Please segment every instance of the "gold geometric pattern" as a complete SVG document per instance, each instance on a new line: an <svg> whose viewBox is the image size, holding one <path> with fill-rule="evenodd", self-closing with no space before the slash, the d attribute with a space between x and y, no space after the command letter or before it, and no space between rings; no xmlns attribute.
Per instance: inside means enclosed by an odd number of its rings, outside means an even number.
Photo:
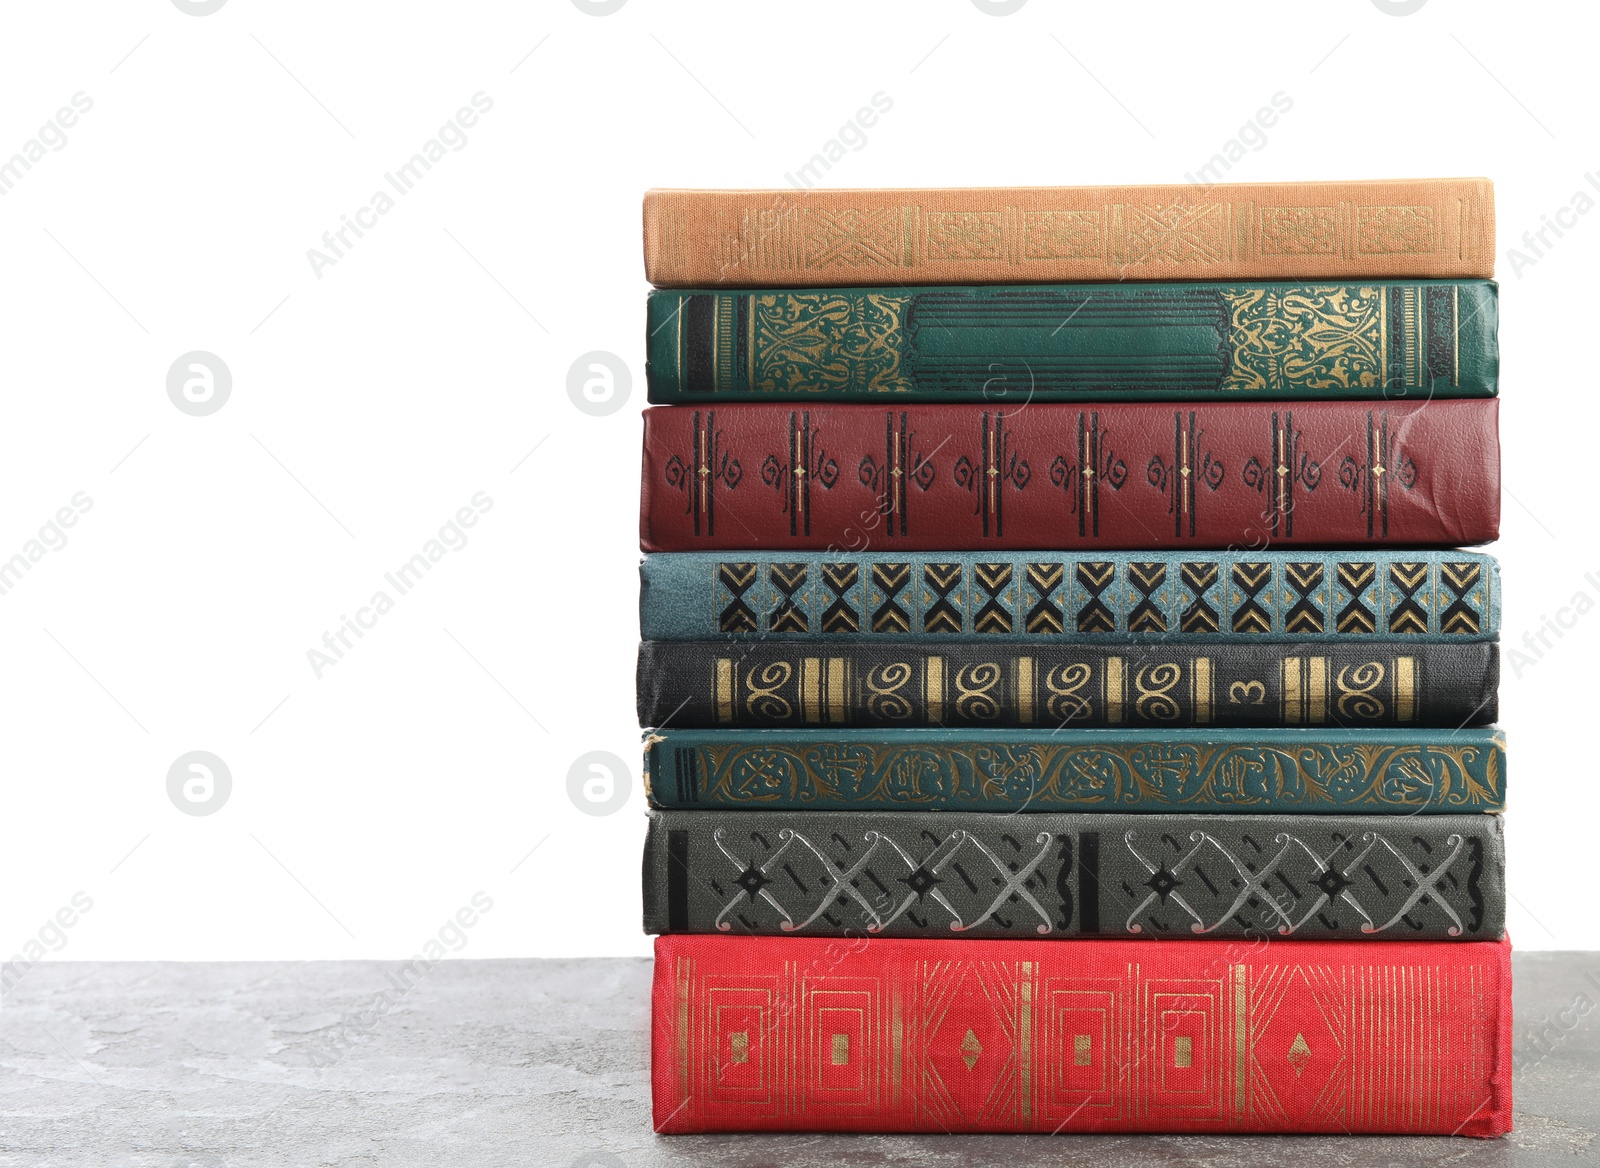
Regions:
<svg viewBox="0 0 1600 1168"><path fill-rule="evenodd" d="M1024 214L1024 258L1029 259L1079 259L1100 257L1104 250L1104 213L1099 210L1029 212Z"/></svg>
<svg viewBox="0 0 1600 1168"><path fill-rule="evenodd" d="M1192 206L1151 206L1125 204L1112 207L1112 257L1114 262L1133 265L1201 265L1218 262L1228 257L1229 209L1228 204L1217 203Z"/></svg>
<svg viewBox="0 0 1600 1168"><path fill-rule="evenodd" d="M1287 1053L1286 1057L1293 1067L1297 1078L1301 1076L1307 1063L1311 1058L1311 1051L1302 1033L1297 1033Z"/></svg>
<svg viewBox="0 0 1600 1168"><path fill-rule="evenodd" d="M900 262L900 230L902 217L894 207L871 210L807 210L802 212L804 228L804 266L813 269L819 268L894 265Z"/></svg>
<svg viewBox="0 0 1600 1168"><path fill-rule="evenodd" d="M1309 206L1305 207L1266 207L1261 209L1259 223L1260 251L1265 255L1332 255L1338 253L1338 208L1334 206Z"/></svg>
<svg viewBox="0 0 1600 1168"><path fill-rule="evenodd" d="M966 1033L960 1045L963 1061L970 1071L974 1068L982 1052L982 1046L973 1030L969 1028Z"/></svg>
<svg viewBox="0 0 1600 1168"><path fill-rule="evenodd" d="M1258 206L1244 201L1196 203L1115 202L1077 209L1027 210L1017 207L977 210L931 210L915 204L844 208L805 206L745 208L721 240L721 270L726 273L875 268L913 269L928 264L979 261L1010 265L1068 260L1095 261L1114 267L1202 267L1257 257L1321 257L1346 261L1372 255L1438 255L1448 251L1455 229L1444 231L1444 208L1427 205L1362 206L1350 202ZM661 242L692 237L691 228L670 212L661 219Z"/></svg>
<svg viewBox="0 0 1600 1168"><path fill-rule="evenodd" d="M1004 213L998 212L931 212L926 215L927 231L927 259L932 260L966 260L1003 258Z"/></svg>
<svg viewBox="0 0 1600 1168"><path fill-rule="evenodd" d="M1122 973L1057 974L1032 961L957 959L918 962L897 976L847 954L836 963L785 960L764 974L712 968L684 957L673 961L671 1022L676 1088L707 1119L814 1119L820 1106L866 1118L884 1112L926 1120L925 1130L1052 1130L1132 1128L1156 1115L1197 1130L1442 1132L1485 1105L1484 1085L1504 1064L1491 1030L1463 1042L1470 1018L1497 1010L1504 987L1485 957L1457 965L1418 958L1283 959L1196 963L1191 977L1152 973L1131 959ZM770 1051L818 1051L818 1064L798 1073L781 1071ZM860 1022L847 1034L836 1022L847 1014Z"/></svg>
<svg viewBox="0 0 1600 1168"><path fill-rule="evenodd" d="M1357 250L1363 255L1386 254L1430 254L1438 248L1434 206L1381 206L1360 208L1357 212Z"/></svg>

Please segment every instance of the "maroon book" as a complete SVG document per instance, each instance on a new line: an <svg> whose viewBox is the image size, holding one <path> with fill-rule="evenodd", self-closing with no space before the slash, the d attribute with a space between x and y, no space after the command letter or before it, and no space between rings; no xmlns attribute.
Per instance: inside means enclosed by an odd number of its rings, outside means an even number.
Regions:
<svg viewBox="0 0 1600 1168"><path fill-rule="evenodd" d="M1160 404L921 405L890 409L875 405L735 404L713 408L659 407L645 411L641 543L645 551L740 549L877 550L1264 548L1270 546L1451 546L1483 543L1497 538L1500 494L1496 399L1443 401Z"/></svg>
<svg viewBox="0 0 1600 1168"><path fill-rule="evenodd" d="M1319 1132L1498 1136L1511 1128L1512 1022L1508 942L1389 942L900 940L674 936L657 939L653 1003L652 1075L655 1130L670 1133L750 1130L924 1132Z"/></svg>

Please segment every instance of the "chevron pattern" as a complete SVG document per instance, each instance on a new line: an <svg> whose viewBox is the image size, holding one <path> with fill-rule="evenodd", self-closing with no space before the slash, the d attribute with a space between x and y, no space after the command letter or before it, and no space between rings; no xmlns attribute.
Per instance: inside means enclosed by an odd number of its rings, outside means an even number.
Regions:
<svg viewBox="0 0 1600 1168"><path fill-rule="evenodd" d="M769 630L775 633L805 633L809 631L809 620L797 594L805 587L808 579L808 566L803 563L771 563L768 568L769 583L776 592L777 606L768 617Z"/></svg>
<svg viewBox="0 0 1600 1168"><path fill-rule="evenodd" d="M1480 610L1488 607L1486 603L1468 602L1468 595L1480 584L1482 576L1481 564L1474 562L1445 562L1440 565L1440 584L1449 593L1449 600L1440 614L1440 628L1442 633L1449 635L1477 635L1482 627Z"/></svg>
<svg viewBox="0 0 1600 1168"><path fill-rule="evenodd" d="M1249 634L1266 634L1271 632L1272 622L1270 614L1260 603L1259 596L1263 589L1270 585L1272 578L1271 564L1262 562L1242 562L1232 565L1231 584L1239 591L1231 624L1232 632Z"/></svg>
<svg viewBox="0 0 1600 1168"><path fill-rule="evenodd" d="M930 563L924 566L923 576L924 594L923 632L958 634L962 632L963 624L961 605L963 598L959 591L962 585L963 569L960 563Z"/></svg>
<svg viewBox="0 0 1600 1168"><path fill-rule="evenodd" d="M1167 631L1167 619L1154 597L1155 592L1165 584L1167 576L1167 565L1162 562L1131 562L1128 566L1128 582L1139 594L1139 599L1129 614L1128 625L1129 632L1159 633Z"/></svg>
<svg viewBox="0 0 1600 1168"><path fill-rule="evenodd" d="M1316 562L1291 562L1285 565L1285 585L1295 596L1285 616L1285 630L1291 634L1321 633L1325 631L1325 619L1319 593L1325 578L1324 565Z"/></svg>
<svg viewBox="0 0 1600 1168"><path fill-rule="evenodd" d="M1337 630L1341 633L1373 633L1377 626L1377 616L1365 599L1365 595L1376 580L1376 565L1371 562L1340 562L1337 569L1339 586L1349 594L1350 600L1337 614Z"/></svg>
<svg viewBox="0 0 1600 1168"><path fill-rule="evenodd" d="M1063 609L1055 600L1056 591L1061 588L1065 577L1064 565L1057 563L1029 563L1026 567L1027 584L1030 591L1030 604L1025 615L1026 631L1032 634L1061 634L1065 630Z"/></svg>
<svg viewBox="0 0 1600 1168"><path fill-rule="evenodd" d="M747 562L725 562L718 564L717 582L731 594L718 615L718 625L721 632L752 633L758 631L758 617L745 598L745 594L758 579L758 564Z"/></svg>
<svg viewBox="0 0 1600 1168"><path fill-rule="evenodd" d="M1079 608L1076 617L1076 627L1078 632L1105 633L1116 631L1114 615L1104 602L1101 595L1114 581L1114 564L1110 562L1079 562L1076 571L1076 580L1089 594Z"/></svg>
<svg viewBox="0 0 1600 1168"><path fill-rule="evenodd" d="M974 630L981 634L1006 634L1013 631L1013 620L1009 605L1009 591L1013 577L1013 567L1008 563L976 563L974 567L974 580L982 592L981 603L974 616Z"/></svg>
<svg viewBox="0 0 1600 1168"><path fill-rule="evenodd" d="M1180 565L1180 577L1183 585L1192 596L1180 615L1180 630L1186 633L1216 633L1221 629L1218 611L1207 599L1207 594L1217 585L1219 577L1219 566L1213 562L1186 562Z"/></svg>
<svg viewBox="0 0 1600 1168"><path fill-rule="evenodd" d="M872 568L872 584L881 596L872 614L872 631L876 633L908 633L911 627L910 614L900 601L900 595L911 582L911 565L907 563L873 563Z"/></svg>
<svg viewBox="0 0 1600 1168"><path fill-rule="evenodd" d="M860 578L860 567L851 563L822 564L822 580L830 595L830 601L823 613L821 622L823 631L831 634L860 632L860 612L848 601L849 594L856 586Z"/></svg>
<svg viewBox="0 0 1600 1168"><path fill-rule="evenodd" d="M1428 582L1428 564L1405 562L1390 565L1389 582L1398 592L1397 601L1389 616L1388 629L1391 634L1408 635L1422 635L1428 632L1428 612L1416 595Z"/></svg>
<svg viewBox="0 0 1600 1168"><path fill-rule="evenodd" d="M1275 556L1259 561L1191 551L1200 558L1085 560L1066 555L1045 561L1016 558L945 561L922 555L878 561L868 555L830 562L821 555L790 561L735 561L707 555L694 570L701 600L688 600L669 590L649 599L660 610L688 604L694 611L671 618L679 625L691 620L700 635L809 637L902 634L949 638L1122 635L1144 640L1172 637L1329 638L1479 639L1495 631L1495 566L1484 557L1449 560L1444 553L1413 561L1379 553L1369 560L1344 561L1329 553Z"/></svg>

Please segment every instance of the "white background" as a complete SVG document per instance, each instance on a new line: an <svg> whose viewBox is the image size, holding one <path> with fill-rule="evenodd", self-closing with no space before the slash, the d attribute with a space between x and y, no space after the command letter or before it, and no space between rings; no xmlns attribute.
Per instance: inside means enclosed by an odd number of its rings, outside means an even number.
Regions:
<svg viewBox="0 0 1600 1168"><path fill-rule="evenodd" d="M403 957L480 889L495 905L469 934L464 956L640 954L638 860L644 827L632 699L644 298L638 204L648 186L781 186L878 91L894 106L826 176L827 186L885 186L1182 182L1280 90L1294 106L1227 177L1240 181L1485 174L1497 181L1502 294L1505 628L1508 647L1581 592L1600 600L1594 394L1600 213L1585 218L1517 274L1506 249L1569 203L1599 162L1586 10L1438 0L1399 18L1364 0L1323 3L1031 3L999 19L962 0L772 4L638 0L598 18L563 0L435 5L237 0L198 18L163 0L92 3L8 5L0 38L0 159L19 149L79 90L94 106L0 201L0 559L10 558L78 491L94 501L67 537L0 598L4 804L0 822L0 958L18 950L79 890L91 898L56 959ZM1511 932L1521 947L1600 948L1590 882L1597 835L1595 672L1600 616L1590 613L1502 688L1510 746ZM443 561L320 680L306 655L479 490L494 506ZM306 253L387 184L383 181L480 90L494 105L451 153L319 279ZM614 416L588 417L567 398L567 368L590 349L616 352L633 371L632 397ZM233 371L232 397L206 418L180 413L164 388L173 359L196 348L217 353ZM203 818L180 813L166 793L167 767L197 748L219 754L234 776L228 803ZM633 794L616 815L583 815L566 794L569 765L593 749L629 759Z"/></svg>

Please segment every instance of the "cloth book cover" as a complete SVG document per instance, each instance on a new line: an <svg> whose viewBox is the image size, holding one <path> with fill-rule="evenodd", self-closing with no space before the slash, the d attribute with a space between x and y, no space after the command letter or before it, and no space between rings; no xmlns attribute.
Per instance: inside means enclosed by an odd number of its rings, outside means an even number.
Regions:
<svg viewBox="0 0 1600 1168"><path fill-rule="evenodd" d="M647 280L663 287L1038 283L1135 280L1202 281L1492 277L1495 253L1493 186L1484 177L1408 180L1192 185L892 190L650 190L643 201L644 257Z"/></svg>
<svg viewBox="0 0 1600 1168"><path fill-rule="evenodd" d="M1511 1128L1513 1057L1509 944L1148 942L1114 941L1055 945L1028 941L743 939L697 936L658 938L652 1001L652 1084L655 1128L666 1133L734 1131L1368 1133L1499 1136Z"/></svg>
<svg viewBox="0 0 1600 1168"><path fill-rule="evenodd" d="M659 404L774 399L856 399L892 396L900 401L968 401L1006 407L1038 401L1119 399L1192 400L1208 398L1385 399L1493 396L1497 389L1497 287L1486 281L1400 283L1371 281L1336 284L1110 284L659 291L647 301L648 400Z"/></svg>
<svg viewBox="0 0 1600 1168"><path fill-rule="evenodd" d="M650 806L660 808L798 811L804 810L1049 812L1054 811L1419 814L1497 812L1504 808L1506 774L1505 737L1491 727L1444 730L949 730L670 730L648 736L644 779Z"/></svg>
<svg viewBox="0 0 1600 1168"><path fill-rule="evenodd" d="M647 727L1147 726L1419 726L1451 728L1494 723L1497 717L1499 664L1497 643L1280 643L1197 645L1050 642L1042 644L939 642L919 638L901 643L867 642L830 647L761 641L642 642L638 658L636 698L640 725Z"/></svg>
<svg viewBox="0 0 1600 1168"><path fill-rule="evenodd" d="M1037 643L1054 639L1181 643L1255 642L1265 640L1352 642L1389 640L1454 642L1498 639L1500 628L1499 567L1491 556L1460 551L1278 552L1265 551L996 555L985 552L922 554L876 549L862 552L739 554L696 552L646 554L641 563L640 624L644 640L755 639L833 643L930 639Z"/></svg>
<svg viewBox="0 0 1600 1168"><path fill-rule="evenodd" d="M964 811L651 811L643 869L644 929L650 933L1071 939L1075 937L1485 940L1500 938L1505 924L1502 817L1482 814L1414 816L1043 813L1013 816Z"/></svg>
<svg viewBox="0 0 1600 1168"><path fill-rule="evenodd" d="M645 410L640 543L644 551L749 549L930 551L1313 547L1373 545L1453 546L1491 541L1498 533L1500 488L1496 398L1400 402L1037 403L1002 408L980 405L729 404L716 407L655 407Z"/></svg>

